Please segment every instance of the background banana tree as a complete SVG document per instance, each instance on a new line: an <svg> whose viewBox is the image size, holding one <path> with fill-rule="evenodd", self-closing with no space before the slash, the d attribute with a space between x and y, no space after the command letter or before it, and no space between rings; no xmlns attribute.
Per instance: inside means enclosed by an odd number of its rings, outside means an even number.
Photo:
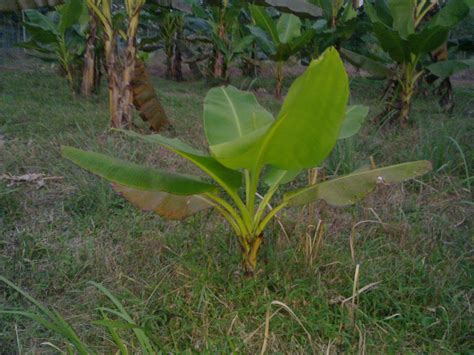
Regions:
<svg viewBox="0 0 474 355"><path fill-rule="evenodd" d="M391 67L373 57L369 57L349 51L343 51L344 56L354 64L378 75L384 73L393 84L390 88L384 116L398 118L401 125L406 126L409 119L412 100L419 80L424 73L423 60L447 41L450 30L456 26L469 12L469 7L465 0L451 0L433 17L429 16L430 11L438 3L427 0L379 0L365 3L365 10L372 24L372 29L381 47L396 65Z"/></svg>
<svg viewBox="0 0 474 355"><path fill-rule="evenodd" d="M101 65L102 61L101 48L102 44L99 40L98 24L99 25L97 16L94 12L89 10L89 19L85 42L85 49L83 57L82 84L81 82L81 94L85 96L89 96L94 92L98 91L100 87L101 71ZM86 4L86 0L82 1Z"/></svg>
<svg viewBox="0 0 474 355"><path fill-rule="evenodd" d="M179 81L183 80L182 69L182 56L179 43L181 37L184 29L184 14L180 12L167 12L163 17L160 23L160 37L164 44L164 48L167 59L167 71L166 75L168 79Z"/></svg>
<svg viewBox="0 0 474 355"><path fill-rule="evenodd" d="M112 6L112 0L87 0L88 6L96 15L100 21L103 28L103 35L109 94L109 105L111 124L112 127L128 127L132 124L133 101L132 81L134 77L135 63L137 55L137 35L141 10L145 3L145 0L124 0L124 4L126 21L114 21L114 14ZM120 45L120 41L124 42L124 49Z"/></svg>
<svg viewBox="0 0 474 355"><path fill-rule="evenodd" d="M356 46L363 44L359 37L368 31L367 22L361 15L363 13L358 6L354 6L353 1L347 0L309 0L313 3L321 8L323 16L314 21L310 20L305 20L305 25L313 28L316 32L313 41L313 51L315 58L327 48L333 46L338 49L347 44L351 38Z"/></svg>
<svg viewBox="0 0 474 355"><path fill-rule="evenodd" d="M231 65L242 53L246 52L251 49L255 39L253 35L246 35L243 33L243 29L239 22L235 21L233 24L226 39L223 39L213 34L213 41L216 46L222 54L223 56L224 67L228 69ZM223 80L227 83L230 81L229 72L228 70L225 70L224 76Z"/></svg>
<svg viewBox="0 0 474 355"><path fill-rule="evenodd" d="M409 163L372 170L358 171L350 175L319 183L286 193L273 209L268 209L268 205L281 185L290 181L301 171L320 165L332 150L338 138L348 136L358 129L352 118L347 124L346 113L349 94L349 84L347 74L336 50L331 48L318 59L312 62L304 74L295 80L276 120L260 105L252 94L229 86L212 89L206 96L204 106L204 126L209 146L210 154L198 150L176 139L170 139L160 135L142 136L129 131L121 131L126 134L166 148L194 164L211 178L212 182L193 176L167 172L130 163L100 154L63 146L62 152L64 156L80 166L111 181L115 189L133 204L145 210L153 211L166 218L181 219L209 208L215 208L230 224L241 246L243 268L246 273L252 274L256 271L257 255L264 238L264 228L284 207L297 206L320 200L336 206L350 205L367 194L379 183L388 184L412 178L430 170L430 163L425 161ZM257 191L261 181L269 185L261 200L257 201ZM240 189L245 191L245 198L241 198Z"/></svg>
<svg viewBox="0 0 474 355"><path fill-rule="evenodd" d="M58 63L61 69L68 81L70 87L73 91L78 88L76 74L79 68L82 64L82 59L85 48L85 33L87 28L88 18L87 8L84 0L69 0L63 5L57 7L57 11L48 12L46 15L37 10L31 9L25 10L26 19L24 25L30 36L29 41L18 45L31 51L33 55L43 60Z"/></svg>
<svg viewBox="0 0 474 355"><path fill-rule="evenodd" d="M193 14L195 15L194 24L196 27L196 32L202 39L205 38L212 46L212 52L209 63L209 73L211 78L223 81L228 80L228 67L232 61L240 51L238 48L240 47L239 43L232 43L233 40L239 41L240 37L237 37L236 30L240 25L241 13L243 6L242 1L238 0L224 0L220 1L210 1L204 6L198 1L192 1Z"/></svg>
<svg viewBox="0 0 474 355"><path fill-rule="evenodd" d="M298 17L292 14L284 13L276 20L269 15L265 8L253 5L250 5L250 10L255 26L249 26L250 31L255 37L260 47L270 58L276 62L276 67L275 74L276 78L275 97L280 99L282 95L282 86L284 75L283 69L285 63L291 56L296 54L311 41L315 33L312 28L302 32L302 22Z"/></svg>

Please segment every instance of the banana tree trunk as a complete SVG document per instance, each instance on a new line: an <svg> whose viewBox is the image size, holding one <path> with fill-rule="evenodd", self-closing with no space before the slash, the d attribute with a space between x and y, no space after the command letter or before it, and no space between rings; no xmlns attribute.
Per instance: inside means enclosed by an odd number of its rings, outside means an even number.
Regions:
<svg viewBox="0 0 474 355"><path fill-rule="evenodd" d="M414 96L418 80L422 73L423 72L416 72L416 62L413 63L405 64L402 69L402 76L400 80L401 91L400 92L400 103L399 122L402 127L407 127L409 122L409 118L411 110L412 104L412 100Z"/></svg>
<svg viewBox="0 0 474 355"><path fill-rule="evenodd" d="M120 88L119 84L120 80L117 60L116 45L116 32L106 33L104 42L105 50L108 85L109 97L109 103L110 121L111 127L116 128L122 127L122 118L119 113L120 97Z"/></svg>
<svg viewBox="0 0 474 355"><path fill-rule="evenodd" d="M97 39L97 18L94 12L90 10L89 33L86 42L86 48L84 56L84 62L82 79L81 88L81 94L85 96L89 96L94 92L97 81L96 74L97 76L96 65L97 61L95 52Z"/></svg>
<svg viewBox="0 0 474 355"><path fill-rule="evenodd" d="M123 125L128 127L132 125L133 103L132 81L134 77L135 63L137 53L136 44L136 37L138 29L140 10L136 10L130 20L127 33L127 46L125 50L125 57L121 83L120 84L121 94L119 104L119 113Z"/></svg>
<svg viewBox="0 0 474 355"><path fill-rule="evenodd" d="M226 75L226 71L227 69L225 65L225 59L223 54L216 46L215 51L214 60L213 77L216 79L225 79ZM225 41L225 26L223 23L219 25L218 34L218 35L221 39Z"/></svg>
<svg viewBox="0 0 474 355"><path fill-rule="evenodd" d="M279 60L276 64L276 79L275 94L275 98L279 100L282 98L282 90L284 75L283 68L284 70L284 62Z"/></svg>
<svg viewBox="0 0 474 355"><path fill-rule="evenodd" d="M254 238L250 245L244 248L243 249L242 258L243 256L242 265L243 271L246 276L251 276L255 275L257 263L257 258L258 252L263 241L263 233Z"/></svg>
<svg viewBox="0 0 474 355"><path fill-rule="evenodd" d="M170 80L174 79L173 78L173 54L174 50L173 49L173 45L169 44L165 46L166 58L166 78Z"/></svg>
<svg viewBox="0 0 474 355"><path fill-rule="evenodd" d="M130 17L127 32L127 44L125 49L121 52L117 43L117 33L109 26L105 28L105 48L109 95L109 105L111 120L111 126L115 128L121 128L128 127L132 124L133 104L132 82L134 77L135 61L137 52L136 45L136 37L138 29L140 13L141 8L137 7ZM122 55L122 61L118 60L120 52ZM106 18L111 18L110 13Z"/></svg>
<svg viewBox="0 0 474 355"><path fill-rule="evenodd" d="M173 80L178 81L183 81L182 66L182 58L181 49L180 51L178 40L176 40L174 47L172 62L172 76Z"/></svg>

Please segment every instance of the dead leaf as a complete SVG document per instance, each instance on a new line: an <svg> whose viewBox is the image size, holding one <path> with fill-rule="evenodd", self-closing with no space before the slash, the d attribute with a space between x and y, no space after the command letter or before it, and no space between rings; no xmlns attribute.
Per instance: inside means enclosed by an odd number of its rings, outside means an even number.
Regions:
<svg viewBox="0 0 474 355"><path fill-rule="evenodd" d="M8 186L12 186L18 183L32 183L36 184L38 188L45 187L46 181L53 180L60 180L64 177L56 176L47 176L41 173L30 173L26 174L17 176L8 174L1 175L0 180L4 181L8 181Z"/></svg>

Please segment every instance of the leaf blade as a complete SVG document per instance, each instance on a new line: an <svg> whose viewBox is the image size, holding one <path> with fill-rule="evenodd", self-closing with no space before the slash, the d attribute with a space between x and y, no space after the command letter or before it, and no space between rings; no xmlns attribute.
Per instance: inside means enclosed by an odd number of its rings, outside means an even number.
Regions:
<svg viewBox="0 0 474 355"><path fill-rule="evenodd" d="M313 202L322 199L331 205L336 206L346 206L354 203L362 198L373 190L378 183L396 183L416 177L431 171L432 167L430 162L426 161L419 161L415 162L410 162L373 170L361 171L325 182L307 187L288 193L284 195L284 201L290 206L298 206Z"/></svg>
<svg viewBox="0 0 474 355"><path fill-rule="evenodd" d="M302 23L300 19L296 16L292 14L283 13L279 19L277 23L277 29L279 41L283 44L290 43L292 40L301 36L301 29Z"/></svg>
<svg viewBox="0 0 474 355"><path fill-rule="evenodd" d="M305 73L296 80L291 86L278 118L272 125L263 139L257 160L259 164L268 164L283 170L297 170L316 166L325 159L335 145L344 117L349 94L348 78L343 64L335 48L330 48L318 59L312 62Z"/></svg>
<svg viewBox="0 0 474 355"><path fill-rule="evenodd" d="M205 182L195 177L181 174L174 174L155 169L145 167L97 153L84 151L79 149L64 146L62 149L62 155L77 165L87 170L112 182L141 190L152 191L161 191L184 196L216 191L217 187Z"/></svg>
<svg viewBox="0 0 474 355"><path fill-rule="evenodd" d="M141 135L129 130L114 130L130 137L140 139L148 143L157 144L164 147L189 161L199 168L222 186L228 187L230 190L235 191L242 186L242 174L237 171L229 169L222 165L214 158L207 154L197 150L181 141L177 139L171 139L158 134L150 135Z"/></svg>
<svg viewBox="0 0 474 355"><path fill-rule="evenodd" d="M213 205L208 201L204 195L193 195L183 196L171 194L163 192L151 191L145 191L131 188L123 185L113 184L114 190L136 207L144 211L151 211L165 218L175 220L182 220L203 210L213 207Z"/></svg>

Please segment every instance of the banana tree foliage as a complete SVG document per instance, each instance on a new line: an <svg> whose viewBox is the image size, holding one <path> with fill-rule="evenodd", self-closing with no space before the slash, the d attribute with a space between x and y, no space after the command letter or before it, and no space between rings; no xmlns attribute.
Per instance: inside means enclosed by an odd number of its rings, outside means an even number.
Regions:
<svg viewBox="0 0 474 355"><path fill-rule="evenodd" d="M69 147L62 147L63 156L85 169L112 182L115 189L136 206L145 210L154 211L165 218L182 219L204 209L214 208L226 219L234 231L242 250L244 271L251 273L255 271L258 251L264 238L264 230L277 213L287 206L297 206L321 200L336 206L350 205L362 198L379 184L390 184L413 178L429 171L432 167L428 161L413 162L372 170L358 171L346 176L308 186L287 193L274 204L272 199L281 186L295 178L299 171L319 166L330 153L339 137L347 137L357 131L361 115L357 113L358 109L348 111L349 84L347 74L336 50L330 47L321 57L310 64L305 72L293 83L276 119L258 103L253 95L230 86L215 88L209 91L204 101L204 126L210 153L200 151L178 140L158 135L143 136L129 131L123 133L166 148L200 168L208 179L141 166L100 154ZM268 186L260 202L257 198L257 191L262 179ZM267 208L271 201L274 209Z"/></svg>
<svg viewBox="0 0 474 355"><path fill-rule="evenodd" d="M313 42L314 52L317 56L327 48L333 46L339 48L353 36L357 30L361 35L367 31L367 25L361 16L362 12L358 9L355 9L352 0L308 0L312 3L318 6L322 9L322 16L315 21L307 21L312 28L316 31ZM356 45L361 44L358 40Z"/></svg>
<svg viewBox="0 0 474 355"><path fill-rule="evenodd" d="M210 77L228 82L229 78L228 69L233 62L245 51L250 47L254 39L249 33L245 33L245 29L241 24L243 17L243 9L246 5L244 1L238 0L210 1L206 1L204 6L197 0L191 1L193 10L194 17L192 20L193 28L196 34L212 45L212 52L209 56L210 59L208 73Z"/></svg>
<svg viewBox="0 0 474 355"><path fill-rule="evenodd" d="M57 62L64 73L72 90L75 88L75 80L74 73L77 68L82 62L82 56L85 49L85 34L89 17L86 4L84 0L68 0L65 4L57 7L57 11L50 12L45 15L39 11L33 9L25 10L26 19L24 25L30 35L30 41L20 44L21 47L31 50L33 55L45 61Z"/></svg>
<svg viewBox="0 0 474 355"><path fill-rule="evenodd" d="M260 47L270 58L276 62L276 77L275 98L281 98L284 75L283 70L284 64L291 56L296 54L311 41L315 33L314 29L309 29L302 31L302 22L299 17L292 14L284 13L276 20L272 18L265 8L253 5L249 6L255 26L249 26L250 31L255 37Z"/></svg>
<svg viewBox="0 0 474 355"><path fill-rule="evenodd" d="M371 57L345 50L341 53L350 61L366 70L379 76L384 73L397 85L387 103L387 112L395 112L403 127L408 123L412 99L415 93L418 81L427 68L423 67L423 61L434 51L447 41L449 33L469 12L468 0L450 0L432 17L431 12L438 3L428 0L377 0L373 2L365 2L365 9L372 24L372 29L382 49L388 54L395 66L388 65Z"/></svg>

